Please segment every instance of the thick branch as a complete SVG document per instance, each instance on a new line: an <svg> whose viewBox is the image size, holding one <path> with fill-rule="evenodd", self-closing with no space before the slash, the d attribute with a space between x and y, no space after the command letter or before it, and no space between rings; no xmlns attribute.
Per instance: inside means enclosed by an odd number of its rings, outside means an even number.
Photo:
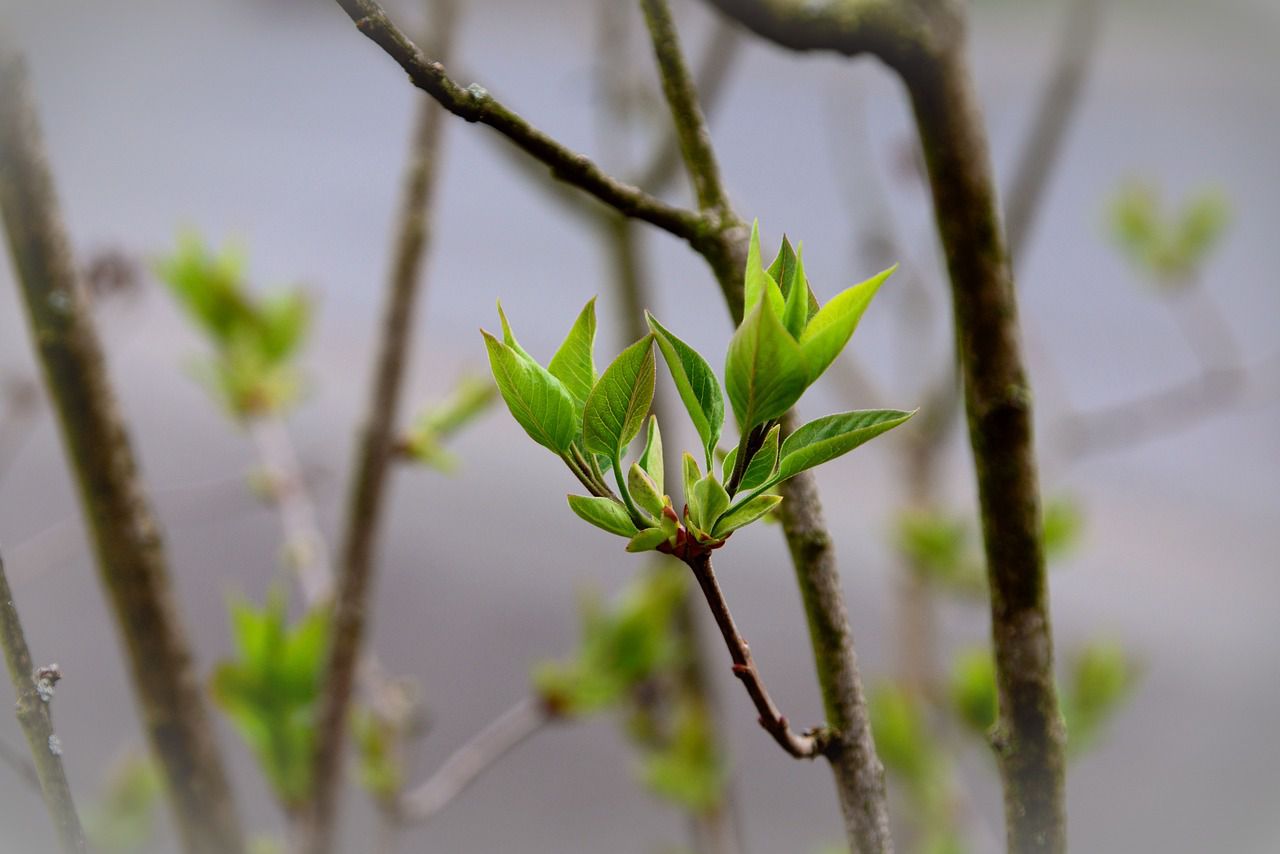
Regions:
<svg viewBox="0 0 1280 854"><path fill-rule="evenodd" d="M37 353L61 429L63 440L80 488L82 508L91 531L101 577L107 589L118 628L126 644L132 680L153 750L164 768L177 824L187 852L242 852L240 827L187 640L179 619L157 525L141 487L133 454L106 370L104 358L57 206L53 187L22 62L15 54L0 50L0 206Z"/></svg>
<svg viewBox="0 0 1280 854"><path fill-rule="evenodd" d="M782 715L769 695L752 658L748 644L737 628L714 573L709 553L703 552L687 560L702 591L731 656L734 675L742 682L759 714L759 723L788 754L796 758L813 758L823 752L825 741L812 733L798 734L791 730L787 719Z"/></svg>
<svg viewBox="0 0 1280 854"><path fill-rule="evenodd" d="M529 697L521 701L488 725L469 741L451 755L428 780L403 795L399 803L397 819L407 823L423 822L432 818L498 760L556 719L538 698Z"/></svg>
<svg viewBox="0 0 1280 854"><path fill-rule="evenodd" d="M395 26L381 6L371 0L337 0L361 31L391 56L408 74L413 84L426 92L448 111L468 121L484 124L498 131L530 155L550 168L557 178L582 189L624 214L646 221L691 242L698 240L706 229L702 216L694 212L671 206L633 186L624 183L609 175L587 157L564 146L533 126L476 84L464 89L450 78L441 62L430 60Z"/></svg>
<svg viewBox="0 0 1280 854"><path fill-rule="evenodd" d="M758 35L781 46L798 51L832 51L846 56L875 55L892 65L931 41L927 20L921 8L923 0L828 0L824 2L808 2L804 0L704 0Z"/></svg>
<svg viewBox="0 0 1280 854"><path fill-rule="evenodd" d="M330 645L318 715L313 796L301 829L301 850L323 854L333 849L339 785L342 775L347 717L365 630L376 560L375 545L380 530L400 408L402 379L409 352L422 264L429 241L429 211L436 184L443 111L424 98L419 108L395 242L369 403L358 443L354 475L350 487ZM433 21L441 54L447 56L456 14L455 0L440 0Z"/></svg>
<svg viewBox="0 0 1280 854"><path fill-rule="evenodd" d="M50 702L53 683L58 676L56 666L42 669L44 673L35 671L20 620L0 557L0 639L11 681L17 698L16 713L27 740L33 760L33 766L46 807L53 820L62 850L66 852L85 852L87 846L61 759L61 749L53 729Z"/></svg>

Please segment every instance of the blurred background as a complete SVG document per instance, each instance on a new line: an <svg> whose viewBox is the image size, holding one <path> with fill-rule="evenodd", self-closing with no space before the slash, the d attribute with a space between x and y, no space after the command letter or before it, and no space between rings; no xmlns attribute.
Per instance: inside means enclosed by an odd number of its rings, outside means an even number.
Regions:
<svg viewBox="0 0 1280 854"><path fill-rule="evenodd" d="M1280 8L1271 0L1104 3L1084 87L1017 265L1046 493L1080 519L1074 543L1054 564L1051 601L1060 660L1102 638L1123 651L1132 673L1126 697L1068 773L1071 847L1088 852L1280 851L1280 742L1270 734L1280 715L1280 367L1278 363L1280 182ZM178 596L204 672L232 650L225 604L236 593L261 602L281 563L278 519L248 487L256 450L191 375L189 364L209 349L149 271L184 229L243 247L256 285L304 284L317 313L302 363L305 393L287 421L327 535L336 539L357 419L363 408L415 95L399 68L357 32L336 4L257 0L27 4L0 0L0 19L26 52L67 223L84 262L117 263L122 271L96 302L108 358L170 549ZM530 444L500 406L452 439L453 473L411 466L396 473L381 555L372 645L387 668L420 681L431 724L409 776L420 779L476 730L528 693L530 666L575 648L579 590L618 591L644 564L568 514L559 495L576 487L557 459ZM710 119L733 203L775 246L784 231L805 241L808 276L822 300L897 260L903 265L864 320L842 371L833 371L800 402L805 417L864 406L868 379L885 406L916 408L950 354L945 284L901 85L875 61L791 54L743 34ZM499 296L529 352L548 359L582 303L599 294L601 362L626 343L610 260L598 236L517 164L489 129L446 121L433 237L406 396L409 411L445 396L460 376L487 370L477 327L495 328ZM63 666L54 711L72 784L89 804L116 760L143 742L115 632L101 594L58 436L42 394L9 264L0 265L0 543L36 658ZM535 124L619 174L634 174L668 128L638 10L629 10L602 63L600 5L578 0L472 0L464 5L452 68L462 84L476 80ZM612 716L554 726L521 746L427 825L407 831L402 850L663 852L687 844L682 813L636 784L633 755ZM878 685L901 674L906 437L892 434L819 472L865 681ZM715 636L706 635L730 754L735 810L747 851L819 852L842 836L828 771L787 757L760 731ZM726 593L774 697L798 725L823 718L802 610L779 530L756 525L718 557ZM1070 18L1069 2L976 3L971 52L1001 185L1007 188ZM703 260L668 235L641 230L653 311L718 363L732 328ZM1204 251L1172 272L1118 233L1158 195L1161 216L1209 207L1224 227ZM996 852L1002 837L998 781L981 740L952 733L954 787L964 795L969 848ZM53 838L37 797L0 767L0 849L45 851ZM988 638L982 602L944 591L925 602L941 663ZM242 809L255 832L278 833L282 822L250 754L219 715ZM953 519L972 517L974 499L967 445L957 423L945 436L934 498ZM371 851L375 812L354 785L347 790L343 851ZM718 23L702 3L675 3L686 49L697 64ZM163 809L150 850L174 850ZM690 430L665 429L668 450L696 445ZM423 18L413 0L391 6L411 29ZM3 717L0 740L22 744L15 720ZM674 181L667 197L688 200L687 183Z"/></svg>

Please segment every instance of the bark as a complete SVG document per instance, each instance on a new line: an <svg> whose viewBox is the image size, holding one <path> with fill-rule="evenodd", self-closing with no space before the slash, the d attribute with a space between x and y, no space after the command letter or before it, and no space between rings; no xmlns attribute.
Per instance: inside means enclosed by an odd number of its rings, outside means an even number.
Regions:
<svg viewBox="0 0 1280 854"><path fill-rule="evenodd" d="M186 635L178 614L159 530L142 488L131 446L107 373L105 361L58 208L22 61L13 53L0 49L0 205L35 347L77 482L99 569L119 631L125 643L131 677L151 746L164 770L176 822L187 852L242 852L241 831Z"/></svg>

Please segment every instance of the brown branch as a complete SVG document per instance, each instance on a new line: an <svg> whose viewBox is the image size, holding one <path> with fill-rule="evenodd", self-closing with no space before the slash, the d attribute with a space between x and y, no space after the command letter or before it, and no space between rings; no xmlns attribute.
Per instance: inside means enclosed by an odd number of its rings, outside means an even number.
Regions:
<svg viewBox="0 0 1280 854"><path fill-rule="evenodd" d="M346 520L329 650L318 713L313 796L300 826L300 850L322 854L334 850L334 831L346 736L346 724L362 643L367 630L369 604L376 564L375 547L383 516L388 476L393 458L405 367L409 352L422 267L429 241L429 210L436 186L443 112L424 98L419 107L396 236L369 402L358 442L355 470L349 489ZM438 0L433 20L439 54L448 57L457 10L454 0ZM428 68L414 47L399 37L412 51L416 67ZM453 85L441 82L436 91L426 90L438 99ZM376 14L363 3L343 3L349 11L358 6L369 14ZM441 66L433 63L430 67L445 82ZM367 20L361 27L377 41L376 31L367 30ZM391 27L379 9L376 18Z"/></svg>
<svg viewBox="0 0 1280 854"><path fill-rule="evenodd" d="M0 50L0 208L44 379L60 423L64 443L80 487L82 509L91 531L98 564L127 653L133 684L154 751L165 770L168 791L185 849L191 852L238 852L244 850L240 827L186 636L178 615L158 528L141 486L129 440L107 374L103 354L61 220L22 61L16 54Z"/></svg>
<svg viewBox="0 0 1280 854"><path fill-rule="evenodd" d="M488 725L450 756L430 778L401 797L396 818L403 823L419 823L429 820L474 782L481 774L508 753L556 719L542 701L528 696Z"/></svg>
<svg viewBox="0 0 1280 854"><path fill-rule="evenodd" d="M61 675L55 665L35 670L19 616L0 556L0 639L11 681L17 698L16 713L30 748L34 772L47 809L54 823L62 850L66 852L85 852L87 846L61 758L61 747L53 729L50 705L54 685Z"/></svg>
<svg viewBox="0 0 1280 854"><path fill-rule="evenodd" d="M586 191L625 215L644 220L690 242L698 241L706 230L704 218L696 213L669 205L637 188L613 178L587 157L560 144L504 105L477 84L463 89L449 77L442 62L428 59L394 23L374 0L336 0L365 35L378 45L406 71L414 85L426 92L448 111L468 121L487 125L505 136L535 159L547 165L557 178Z"/></svg>
<svg viewBox="0 0 1280 854"><path fill-rule="evenodd" d="M796 758L811 759L824 752L825 738L814 732L798 734L791 730L787 719L782 715L769 695L752 658L748 644L737 628L714 573L709 552L702 552L686 560L698 582L731 656L734 674L743 684L759 714L759 723L788 754Z"/></svg>

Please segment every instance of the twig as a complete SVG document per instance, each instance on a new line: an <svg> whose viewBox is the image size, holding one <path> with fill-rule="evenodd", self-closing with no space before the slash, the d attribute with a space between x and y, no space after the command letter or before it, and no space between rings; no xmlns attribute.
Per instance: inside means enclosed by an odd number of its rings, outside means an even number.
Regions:
<svg viewBox="0 0 1280 854"><path fill-rule="evenodd" d="M556 719L543 702L532 696L522 700L487 726L450 756L428 780L403 795L399 803L397 819L406 823L424 822L432 818L498 760Z"/></svg>
<svg viewBox="0 0 1280 854"><path fill-rule="evenodd" d="M366 624L375 566L375 547L382 520L387 480L393 458L405 366L409 353L423 261L429 241L429 210L435 188L444 113L425 99L420 104L396 236L369 402L358 442L355 470L350 486L330 644L318 714L313 796L300 827L299 843L306 852L325 854L334 848L334 827L344 751L346 721ZM438 55L448 57L457 10L454 0L439 0L434 17ZM432 95L453 91L452 83L441 82ZM373 15L365 3L343 3L349 11L357 7ZM440 64L432 64L431 73L446 81ZM414 48L405 40L420 68L427 68ZM390 26L379 9L376 19Z"/></svg>
<svg viewBox="0 0 1280 854"><path fill-rule="evenodd" d="M794 732L769 695L752 658L747 642L737 629L714 572L709 552L703 552L686 559L702 591L731 656L734 674L743 684L759 714L759 723L788 754L796 758L811 759L824 752L826 741L816 731L800 734Z"/></svg>
<svg viewBox="0 0 1280 854"><path fill-rule="evenodd" d="M50 706L54 685L61 675L56 665L35 669L0 555L0 637L11 682L17 697L16 714L26 737L34 763L34 770L46 807L53 821L63 852L86 852L87 846L61 759L61 747L53 728Z"/></svg>
<svg viewBox="0 0 1280 854"><path fill-rule="evenodd" d="M0 49L0 207L46 385L58 416L66 449L79 484L82 506L92 534L101 577L109 594L117 626L125 641L133 684L153 749L164 768L176 820L186 851L222 854L244 850L240 826L191 653L172 592L164 550L151 509L143 493L128 437L107 375L104 358L59 212L23 65L18 55Z"/></svg>

